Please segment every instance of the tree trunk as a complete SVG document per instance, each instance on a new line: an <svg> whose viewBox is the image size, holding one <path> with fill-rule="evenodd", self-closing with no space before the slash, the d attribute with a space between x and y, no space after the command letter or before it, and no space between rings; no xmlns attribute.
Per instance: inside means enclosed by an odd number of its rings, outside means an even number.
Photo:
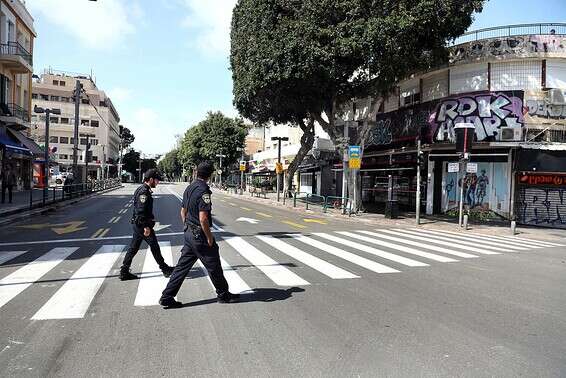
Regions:
<svg viewBox="0 0 566 378"><path fill-rule="evenodd" d="M301 146L295 157L289 166L287 171L286 184L286 188L285 192L290 198L292 195L292 189L293 178L297 170L307 154L312 149L315 137L314 132L314 119L310 118L306 124L302 119L297 122L303 132L301 139Z"/></svg>

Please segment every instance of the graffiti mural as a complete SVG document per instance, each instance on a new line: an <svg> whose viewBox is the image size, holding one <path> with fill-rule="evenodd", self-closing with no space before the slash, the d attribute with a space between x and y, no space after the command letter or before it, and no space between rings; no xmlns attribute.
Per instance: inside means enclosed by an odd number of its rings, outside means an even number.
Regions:
<svg viewBox="0 0 566 378"><path fill-rule="evenodd" d="M518 215L518 222L522 224L566 228L566 175L562 174L533 174L527 173L518 175L519 192Z"/></svg>
<svg viewBox="0 0 566 378"><path fill-rule="evenodd" d="M536 117L545 119L550 120L566 120L566 105L560 105L550 104L546 101L541 99L531 99L526 101L526 105L528 109L528 112L531 117Z"/></svg>
<svg viewBox="0 0 566 378"><path fill-rule="evenodd" d="M492 212L506 218L509 213L509 183L507 179L507 163L478 163L478 173L467 173L462 181L461 173L445 172L443 183L443 193L442 204L443 212L447 213L458 208L459 204L459 199L463 180L464 190L464 203L466 208L473 211Z"/></svg>
<svg viewBox="0 0 566 378"><path fill-rule="evenodd" d="M508 92L486 93L462 96L463 97L444 99L439 103L433 119L435 128L434 141L441 142L454 142L454 126L459 123L474 123L477 141L495 141L501 127L523 127L524 123L523 108L523 91L516 92Z"/></svg>
<svg viewBox="0 0 566 378"><path fill-rule="evenodd" d="M529 36L516 36L504 38L494 38L471 42L456 46L450 50L449 60L450 64L468 61L475 61L492 58L497 58L513 56L522 57L535 56L542 53L551 54L566 54L566 36L552 35L531 35Z"/></svg>

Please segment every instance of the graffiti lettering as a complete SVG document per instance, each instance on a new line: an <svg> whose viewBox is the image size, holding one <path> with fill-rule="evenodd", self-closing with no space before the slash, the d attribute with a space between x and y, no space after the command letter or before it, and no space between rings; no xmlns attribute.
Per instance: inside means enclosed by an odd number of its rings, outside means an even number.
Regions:
<svg viewBox="0 0 566 378"><path fill-rule="evenodd" d="M534 225L546 225L555 227L566 228L566 189L541 189L523 188L521 191L521 199L519 215L519 223Z"/></svg>
<svg viewBox="0 0 566 378"><path fill-rule="evenodd" d="M557 105L549 104L542 100L527 100L526 103L528 110L530 116L535 116L548 119L566 119L566 105Z"/></svg>
<svg viewBox="0 0 566 378"><path fill-rule="evenodd" d="M376 145L384 145L391 144L393 136L392 137L391 123L391 119L386 119L377 121L376 125L370 132L368 137L367 146Z"/></svg>
<svg viewBox="0 0 566 378"><path fill-rule="evenodd" d="M453 99L448 99L440 102L437 108L435 119L437 126L435 137L435 141L447 141L454 142L454 128L456 124L465 122L475 124L476 137L478 141L493 140L498 135L500 127L522 127L524 123L522 111L522 99L515 96L509 96L503 93L497 93L495 94L484 94Z"/></svg>

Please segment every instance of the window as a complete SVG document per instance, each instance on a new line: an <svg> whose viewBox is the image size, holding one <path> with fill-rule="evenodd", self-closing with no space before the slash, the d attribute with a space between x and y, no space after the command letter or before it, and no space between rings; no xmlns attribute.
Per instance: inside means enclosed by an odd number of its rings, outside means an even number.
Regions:
<svg viewBox="0 0 566 378"><path fill-rule="evenodd" d="M37 93L32 93L32 99L38 99L38 97L39 97Z"/></svg>
<svg viewBox="0 0 566 378"><path fill-rule="evenodd" d="M491 90L495 91L508 90L537 90L541 89L542 81L542 61L528 61L508 62L493 63L491 66Z"/></svg>
<svg viewBox="0 0 566 378"><path fill-rule="evenodd" d="M53 85L59 85L59 81L57 80L53 80Z"/></svg>
<svg viewBox="0 0 566 378"><path fill-rule="evenodd" d="M89 120L83 119L81 119L81 126L89 126Z"/></svg>
<svg viewBox="0 0 566 378"><path fill-rule="evenodd" d="M99 106L103 107L107 107L106 102L104 101L100 101L99 104Z"/></svg>
<svg viewBox="0 0 566 378"><path fill-rule="evenodd" d="M87 145L87 138L80 138L80 144L83 145Z"/></svg>
<svg viewBox="0 0 566 378"><path fill-rule="evenodd" d="M51 143L59 143L59 138L56 136L50 136L49 141Z"/></svg>
<svg viewBox="0 0 566 378"><path fill-rule="evenodd" d="M37 121L38 117L37 115L31 115L31 120L33 121Z"/></svg>
<svg viewBox="0 0 566 378"><path fill-rule="evenodd" d="M45 122L46 121L46 117L45 115L41 115L40 114L39 119L41 122Z"/></svg>
<svg viewBox="0 0 566 378"><path fill-rule="evenodd" d="M70 98L68 97L60 97L60 101L63 102L70 102Z"/></svg>
<svg viewBox="0 0 566 378"><path fill-rule="evenodd" d="M97 120L93 120L90 122L90 126L93 127L99 127L99 121Z"/></svg>
<svg viewBox="0 0 566 378"><path fill-rule="evenodd" d="M94 156L93 154L92 159L92 161L95 162L99 161L98 160L98 156Z"/></svg>
<svg viewBox="0 0 566 378"><path fill-rule="evenodd" d="M60 137L59 140L60 138L60 143L63 144L68 144L69 142L69 138L67 137Z"/></svg>
<svg viewBox="0 0 566 378"><path fill-rule="evenodd" d="M50 96L50 101L58 101L60 100L59 96L52 96L54 95Z"/></svg>
<svg viewBox="0 0 566 378"><path fill-rule="evenodd" d="M50 122L56 124L60 123L59 122L59 118L57 117L50 117Z"/></svg>
<svg viewBox="0 0 566 378"><path fill-rule="evenodd" d="M66 160L68 160L69 156L66 154L59 154L59 159Z"/></svg>
<svg viewBox="0 0 566 378"><path fill-rule="evenodd" d="M49 96L48 95L40 94L41 101L42 100L48 101L49 100Z"/></svg>
<svg viewBox="0 0 566 378"><path fill-rule="evenodd" d="M66 82L64 81L60 81L59 84L61 86L65 86L66 84Z"/></svg>
<svg viewBox="0 0 566 378"><path fill-rule="evenodd" d="M69 124L69 118L63 118L63 116L60 120L60 123L63 124Z"/></svg>
<svg viewBox="0 0 566 378"><path fill-rule="evenodd" d="M83 104L87 104L88 105L90 103L88 99L81 99L81 103Z"/></svg>
<svg viewBox="0 0 566 378"><path fill-rule="evenodd" d="M92 146L94 146L98 145L98 141L99 143L98 139L91 139L90 142Z"/></svg>
<svg viewBox="0 0 566 378"><path fill-rule="evenodd" d="M74 138L72 137L70 138L69 139L70 144L74 145Z"/></svg>

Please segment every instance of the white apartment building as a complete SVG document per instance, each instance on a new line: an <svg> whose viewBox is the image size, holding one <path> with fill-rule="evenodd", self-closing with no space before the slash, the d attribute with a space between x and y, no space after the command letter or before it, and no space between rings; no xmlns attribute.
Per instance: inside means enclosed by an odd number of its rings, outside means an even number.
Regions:
<svg viewBox="0 0 566 378"><path fill-rule="evenodd" d="M81 82L83 90L80 101L79 120L79 143L78 162L83 178L86 163L84 159L88 136L92 153L92 161L88 163L88 174L94 178L116 177L120 148L119 125L120 118L110 99L103 90L99 89L91 76L67 73L51 70L46 70L43 74L34 81L32 87L32 105L44 108L60 109L61 115L51 115L50 119L49 142L50 146L58 149L51 158L64 170L71 170L73 161L75 115L75 106L73 95L77 81ZM43 144L45 139L45 114L38 114L32 113L31 120L33 137L39 144Z"/></svg>

